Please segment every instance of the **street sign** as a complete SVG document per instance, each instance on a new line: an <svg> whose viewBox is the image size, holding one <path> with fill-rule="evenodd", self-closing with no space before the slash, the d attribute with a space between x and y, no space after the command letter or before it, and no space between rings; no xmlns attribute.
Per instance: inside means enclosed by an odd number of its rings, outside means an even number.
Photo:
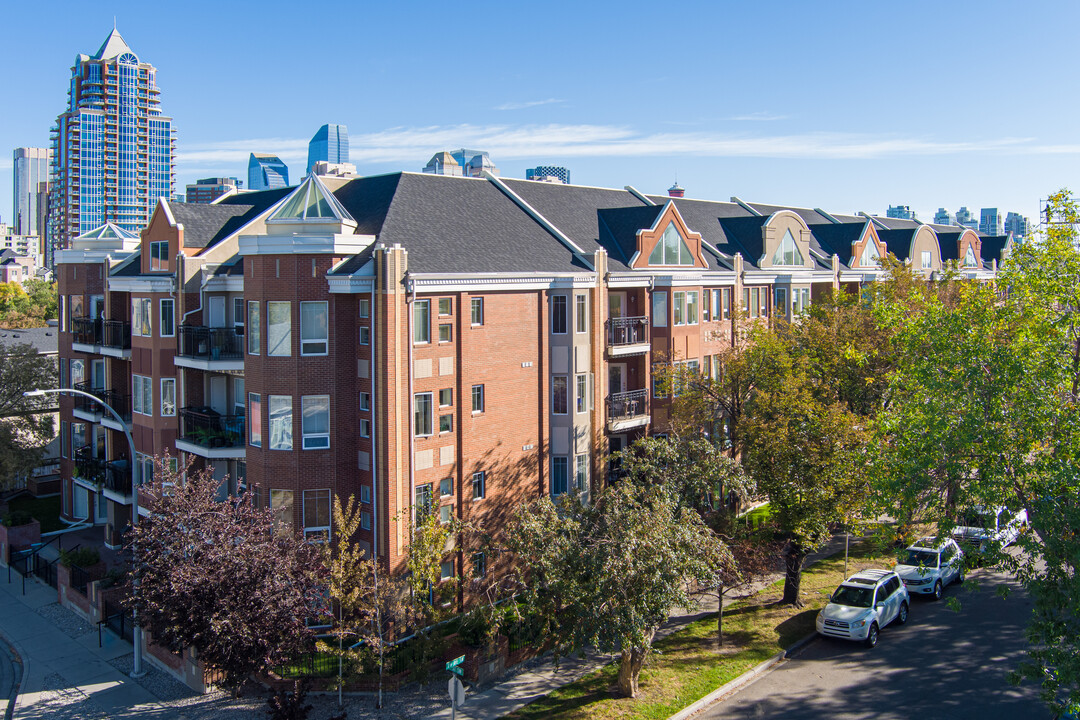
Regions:
<svg viewBox="0 0 1080 720"><path fill-rule="evenodd" d="M448 688L449 695L454 709L464 704L465 700L465 689L461 681L456 677L449 679Z"/></svg>
<svg viewBox="0 0 1080 720"><path fill-rule="evenodd" d="M466 656L459 656L459 657L447 662L446 665L446 670L451 672L459 676L463 676L463 669L461 666Z"/></svg>

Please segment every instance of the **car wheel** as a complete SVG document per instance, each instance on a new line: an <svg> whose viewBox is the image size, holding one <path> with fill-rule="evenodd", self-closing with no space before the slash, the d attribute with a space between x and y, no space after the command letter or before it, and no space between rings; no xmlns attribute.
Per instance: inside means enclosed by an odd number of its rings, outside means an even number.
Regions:
<svg viewBox="0 0 1080 720"><path fill-rule="evenodd" d="M939 579L935 584L932 597L935 601L941 599L942 595L942 584Z"/></svg>
<svg viewBox="0 0 1080 720"><path fill-rule="evenodd" d="M896 625L903 625L907 623L908 617L909 608L907 602L901 603L896 619Z"/></svg>
<svg viewBox="0 0 1080 720"><path fill-rule="evenodd" d="M864 643L867 648L874 648L878 641L878 624L874 621L870 627Z"/></svg>

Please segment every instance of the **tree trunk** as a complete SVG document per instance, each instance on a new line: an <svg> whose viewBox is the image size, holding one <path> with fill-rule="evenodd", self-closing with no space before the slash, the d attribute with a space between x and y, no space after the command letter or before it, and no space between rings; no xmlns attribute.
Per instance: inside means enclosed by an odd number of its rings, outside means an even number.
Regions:
<svg viewBox="0 0 1080 720"><path fill-rule="evenodd" d="M724 590L724 585L720 584L717 591L718 603L718 618L717 629L718 647L722 648L724 644L723 627L723 612Z"/></svg>
<svg viewBox="0 0 1080 720"><path fill-rule="evenodd" d="M784 554L785 560L785 583L781 604L789 604L800 609L803 605L799 597L800 590L802 565L806 555L805 550L798 543L789 542Z"/></svg>
<svg viewBox="0 0 1080 720"><path fill-rule="evenodd" d="M638 647L624 649L621 653L617 684L620 693L626 697L633 698L637 697L639 675L647 656L647 649Z"/></svg>

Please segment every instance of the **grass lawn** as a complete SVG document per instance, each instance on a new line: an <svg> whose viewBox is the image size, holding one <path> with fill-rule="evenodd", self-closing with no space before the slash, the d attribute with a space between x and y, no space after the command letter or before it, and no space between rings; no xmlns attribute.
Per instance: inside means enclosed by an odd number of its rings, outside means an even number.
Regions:
<svg viewBox="0 0 1080 720"><path fill-rule="evenodd" d="M771 514L771 511L768 502L739 517L739 520L748 524L752 528L762 524L768 520Z"/></svg>
<svg viewBox="0 0 1080 720"><path fill-rule="evenodd" d="M38 498L28 495L24 495L9 501L9 512L24 511L30 514L41 523L41 532L45 533L63 529L68 527L59 520L61 512L61 497L57 495L43 498Z"/></svg>
<svg viewBox="0 0 1080 720"><path fill-rule="evenodd" d="M613 663L575 682L565 686L507 716L514 720L541 718L573 719L626 718L664 719L704 696L813 631L816 612L843 578L845 555L841 552L818 563L803 573L801 593L805 606L801 609L774 605L782 596L783 581L778 581L753 597L729 607L724 614L725 646L719 650L716 644L716 615L703 619L655 643L656 653L641 674L639 697L634 700L616 697L614 690L618 663ZM870 567L892 567L896 558L867 543L852 544L848 574Z"/></svg>

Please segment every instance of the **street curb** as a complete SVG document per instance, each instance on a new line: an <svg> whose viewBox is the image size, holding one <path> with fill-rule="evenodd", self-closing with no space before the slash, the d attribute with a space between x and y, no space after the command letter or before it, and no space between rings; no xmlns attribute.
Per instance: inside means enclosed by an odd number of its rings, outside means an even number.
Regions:
<svg viewBox="0 0 1080 720"><path fill-rule="evenodd" d="M4 716L5 720L12 720L24 678L28 676L29 664L29 658L18 645L4 635L0 633L0 642L7 646L8 651L12 657L14 674L11 697L9 698Z"/></svg>
<svg viewBox="0 0 1080 720"><path fill-rule="evenodd" d="M669 717L668 720L685 720L743 686L772 668L783 660L791 657L817 638L817 633L813 632L798 640L788 648L779 652L773 656L678 712Z"/></svg>

